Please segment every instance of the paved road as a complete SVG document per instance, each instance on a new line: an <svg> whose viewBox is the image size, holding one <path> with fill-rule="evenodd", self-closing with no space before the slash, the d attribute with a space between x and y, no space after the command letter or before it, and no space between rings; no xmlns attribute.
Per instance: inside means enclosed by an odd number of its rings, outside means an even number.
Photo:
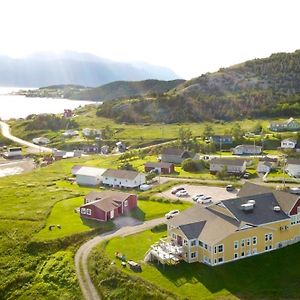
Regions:
<svg viewBox="0 0 300 300"><path fill-rule="evenodd" d="M139 225L133 226L123 227L113 231L102 234L92 239L85 243L80 247L76 253L75 258L75 265L77 277L80 285L81 290L83 295L86 300L100 300L101 298L98 293L96 289L88 272L88 257L91 251L96 245L105 240L120 236L125 236L137 233L151 228L164 222L166 218L160 218L147 221Z"/></svg>
<svg viewBox="0 0 300 300"><path fill-rule="evenodd" d="M47 147L37 145L21 139L10 134L10 128L8 124L2 121L0 121L0 125L2 134L5 138L9 139L21 145L28 147L36 152L52 152L52 149Z"/></svg>

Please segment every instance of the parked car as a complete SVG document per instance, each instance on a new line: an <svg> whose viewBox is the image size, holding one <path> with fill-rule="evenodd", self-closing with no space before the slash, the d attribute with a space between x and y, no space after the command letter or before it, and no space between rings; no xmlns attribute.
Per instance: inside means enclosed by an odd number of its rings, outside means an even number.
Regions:
<svg viewBox="0 0 300 300"><path fill-rule="evenodd" d="M200 197L197 201L197 203L203 204L207 204L212 202L211 197L210 196L207 196L203 197L202 198Z"/></svg>
<svg viewBox="0 0 300 300"><path fill-rule="evenodd" d="M245 179L249 179L250 175L250 173L244 173L243 178Z"/></svg>
<svg viewBox="0 0 300 300"><path fill-rule="evenodd" d="M185 188L181 187L176 187L174 188L173 188L171 192L172 194L176 194L178 191L185 190Z"/></svg>
<svg viewBox="0 0 300 300"><path fill-rule="evenodd" d="M229 184L231 185L227 185L226 188L227 191L233 191L235 189L233 185Z"/></svg>
<svg viewBox="0 0 300 300"><path fill-rule="evenodd" d="M295 194L300 195L300 187L291 187L290 189L289 187L289 191L291 194Z"/></svg>
<svg viewBox="0 0 300 300"><path fill-rule="evenodd" d="M194 196L191 198L195 201L197 201L198 198L204 196L204 194L198 194Z"/></svg>
<svg viewBox="0 0 300 300"><path fill-rule="evenodd" d="M189 195L187 191L185 190L181 190L177 192L176 195L176 196L181 197L188 196Z"/></svg>
<svg viewBox="0 0 300 300"><path fill-rule="evenodd" d="M151 185L146 184L142 184L141 186L140 184L140 190L145 191L149 190L150 188L151 190Z"/></svg>
<svg viewBox="0 0 300 300"><path fill-rule="evenodd" d="M170 219L179 214L179 210L172 210L166 214L165 215L166 218L169 219Z"/></svg>

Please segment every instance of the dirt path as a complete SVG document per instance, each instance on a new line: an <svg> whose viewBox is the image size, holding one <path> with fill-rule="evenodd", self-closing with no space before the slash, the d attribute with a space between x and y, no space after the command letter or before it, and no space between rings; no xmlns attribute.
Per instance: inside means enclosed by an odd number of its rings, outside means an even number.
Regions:
<svg viewBox="0 0 300 300"><path fill-rule="evenodd" d="M80 285L81 290L83 295L86 300L100 300L101 298L98 293L93 283L88 271L88 257L92 249L101 242L105 240L120 236L125 236L137 233L151 228L157 225L164 223L165 218L160 218L147 221L139 225L133 226L123 227L113 231L102 234L92 239L85 243L80 247L76 253L75 258L75 265L77 277Z"/></svg>
<svg viewBox="0 0 300 300"><path fill-rule="evenodd" d="M14 141L14 142L27 147L31 150L34 150L31 152L52 152L52 149L47 147L37 145L21 139L10 134L10 128L8 124L2 121L0 121L0 124L2 135L6 138L10 140Z"/></svg>

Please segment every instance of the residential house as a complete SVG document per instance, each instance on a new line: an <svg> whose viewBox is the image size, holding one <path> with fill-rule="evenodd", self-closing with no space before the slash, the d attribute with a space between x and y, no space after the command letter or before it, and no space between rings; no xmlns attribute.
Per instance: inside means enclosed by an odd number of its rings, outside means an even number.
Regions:
<svg viewBox="0 0 300 300"><path fill-rule="evenodd" d="M216 173L223 170L226 168L228 173L241 174L245 172L246 170L247 163L245 160L241 159L234 159L218 158L214 158L209 162L210 168L210 172L212 173Z"/></svg>
<svg viewBox="0 0 300 300"><path fill-rule="evenodd" d="M157 171L159 173L166 174L170 174L175 172L174 165L173 163L161 162L148 162L144 165L145 168L145 172L149 172L153 170Z"/></svg>
<svg viewBox="0 0 300 300"><path fill-rule="evenodd" d="M210 137L210 141L213 142L218 145L231 145L233 143L233 139L232 136L228 135L215 135Z"/></svg>
<svg viewBox="0 0 300 300"><path fill-rule="evenodd" d="M125 193L117 191L107 191L99 192L93 191L88 194L84 199L84 204L80 208L80 216L83 218L94 219L100 221L107 221L115 218L137 207L137 195L133 194Z"/></svg>
<svg viewBox="0 0 300 300"><path fill-rule="evenodd" d="M263 156L265 157L259 158L257 169L258 174L259 173L269 173L272 169L276 168L276 167L278 163L278 159L276 158L272 158L267 156Z"/></svg>
<svg viewBox="0 0 300 300"><path fill-rule="evenodd" d="M71 109L64 109L64 113L63 114L64 118L71 118L73 115L73 113Z"/></svg>
<svg viewBox="0 0 300 300"><path fill-rule="evenodd" d="M116 143L117 151L121 153L126 151L127 149L126 145L124 143L120 141Z"/></svg>
<svg viewBox="0 0 300 300"><path fill-rule="evenodd" d="M6 149L8 150L4 152L3 151L3 156L6 158L18 158L22 157L22 148L20 147L11 147Z"/></svg>
<svg viewBox="0 0 300 300"><path fill-rule="evenodd" d="M195 156L194 154L186 150L178 148L166 148L162 150L161 157L161 161L163 162L167 162L177 164L181 164L183 160L190 158L192 158L192 160Z"/></svg>
<svg viewBox="0 0 300 300"><path fill-rule="evenodd" d="M76 176L76 181L78 185L87 186L98 186L102 182L103 174L106 170L106 169L91 167L82 166L82 167L77 170L75 174Z"/></svg>
<svg viewBox="0 0 300 300"><path fill-rule="evenodd" d="M163 263L170 264L183 260L189 263L200 262L210 266L214 266L278 249L300 241L300 201L299 197L286 192L276 191L250 183L244 185L238 194L238 198L223 200L209 206L195 205L167 221L168 229L168 236L164 242L168 243L169 247L160 248L160 252L156 251L157 245L151 248L147 255L150 260L158 260Z"/></svg>
<svg viewBox="0 0 300 300"><path fill-rule="evenodd" d="M288 138L289 139L285 139L281 141L281 148L284 149L295 149L297 144L297 140L296 139Z"/></svg>
<svg viewBox="0 0 300 300"><path fill-rule="evenodd" d="M245 144L243 145L239 145L232 149L233 154L238 155L257 155L261 154L262 150L262 147L260 146L253 145L249 144Z"/></svg>
<svg viewBox="0 0 300 300"><path fill-rule="evenodd" d="M294 118L290 118L286 121L282 122L271 122L269 128L272 131L280 132L285 131L296 131L300 130L300 126L299 122L297 122Z"/></svg>
<svg viewBox="0 0 300 300"><path fill-rule="evenodd" d="M36 138L33 138L32 141L34 144L41 145L49 144L50 142L51 141L47 138L45 137L40 137Z"/></svg>
<svg viewBox="0 0 300 300"><path fill-rule="evenodd" d="M102 174L103 180L103 184L108 185L114 187L129 188L133 188L138 187L146 182L145 174L136 171L126 170L122 170L108 169Z"/></svg>
<svg viewBox="0 0 300 300"><path fill-rule="evenodd" d="M287 162L286 170L289 175L289 176L294 177L300 177L300 159L289 158L288 157Z"/></svg>
<svg viewBox="0 0 300 300"><path fill-rule="evenodd" d="M101 130L86 128L85 127L82 131L82 134L86 137L97 136L97 137L101 136L102 133Z"/></svg>

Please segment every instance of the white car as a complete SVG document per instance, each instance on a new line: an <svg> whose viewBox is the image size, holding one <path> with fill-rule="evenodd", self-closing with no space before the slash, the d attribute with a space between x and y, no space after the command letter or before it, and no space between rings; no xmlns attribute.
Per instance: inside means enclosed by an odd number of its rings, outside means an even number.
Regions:
<svg viewBox="0 0 300 300"><path fill-rule="evenodd" d="M197 199L197 203L206 204L210 203L211 201L212 203L211 196L202 196L204 197L200 197Z"/></svg>
<svg viewBox="0 0 300 300"><path fill-rule="evenodd" d="M150 188L151 190L151 185L146 184L142 184L141 186L140 184L140 190L145 191L149 190Z"/></svg>
<svg viewBox="0 0 300 300"><path fill-rule="evenodd" d="M178 191L175 195L178 197L184 197L189 195L187 191L185 190L182 190Z"/></svg>
<svg viewBox="0 0 300 300"><path fill-rule="evenodd" d="M204 196L204 194L199 194L194 196L191 198L195 201L199 200L197 199Z"/></svg>
<svg viewBox="0 0 300 300"><path fill-rule="evenodd" d="M165 215L166 218L169 219L170 219L179 214L179 210L172 210L166 214Z"/></svg>

